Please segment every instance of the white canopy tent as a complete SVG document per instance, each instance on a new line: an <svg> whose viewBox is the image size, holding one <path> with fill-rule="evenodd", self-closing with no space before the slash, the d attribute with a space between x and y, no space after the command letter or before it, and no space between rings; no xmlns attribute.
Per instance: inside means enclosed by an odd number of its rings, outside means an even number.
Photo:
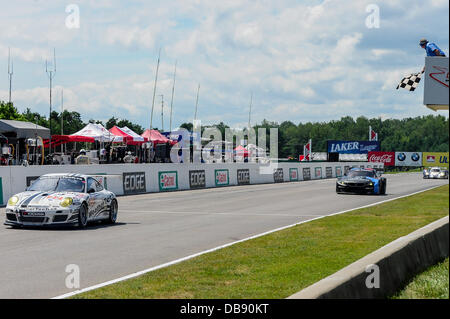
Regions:
<svg viewBox="0 0 450 319"><path fill-rule="evenodd" d="M80 136L91 137L100 142L122 142L124 137L115 135L109 131L100 124L88 123L84 128L77 132L71 135L76 136Z"/></svg>

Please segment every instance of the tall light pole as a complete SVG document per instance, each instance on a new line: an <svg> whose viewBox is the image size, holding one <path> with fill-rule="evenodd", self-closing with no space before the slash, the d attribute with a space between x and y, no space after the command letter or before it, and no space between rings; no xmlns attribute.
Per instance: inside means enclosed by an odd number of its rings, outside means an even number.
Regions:
<svg viewBox="0 0 450 319"><path fill-rule="evenodd" d="M12 101L11 94L12 88L12 84L13 66L13 62L10 55L10 49L9 47L8 60L8 68L9 86L9 103L10 105Z"/></svg>
<svg viewBox="0 0 450 319"><path fill-rule="evenodd" d="M61 89L61 135L64 135L63 130L63 111L64 113L63 104L63 89ZM64 153L64 146L63 148L64 143L61 143L61 152Z"/></svg>
<svg viewBox="0 0 450 319"><path fill-rule="evenodd" d="M252 103L252 99L253 95L251 91L251 96L249 110L248 128L249 132L250 131L251 125L251 115Z"/></svg>
<svg viewBox="0 0 450 319"><path fill-rule="evenodd" d="M161 129L164 133L164 121L163 117L164 115L163 111L164 107L164 95L162 94L158 96L162 97L161 98L161 113L162 125Z"/></svg>
<svg viewBox="0 0 450 319"><path fill-rule="evenodd" d="M196 101L195 109L194 118L194 122L196 121L197 117L197 112L198 106L199 96L200 84L198 84L198 87ZM194 126L194 123L193 124Z"/></svg>
<svg viewBox="0 0 450 319"><path fill-rule="evenodd" d="M159 67L160 61L160 57L161 49L160 47L159 51L157 63L157 67L156 71L154 87L152 103L151 115L150 124L150 130L152 130L153 112L154 108L155 96L156 92L156 88L158 76Z"/></svg>
<svg viewBox="0 0 450 319"><path fill-rule="evenodd" d="M54 57L53 70L49 70L48 67L48 63L46 59L46 72L48 76L49 80L49 105L50 109L49 122L50 129L49 148L49 154L51 153L52 147L51 149L52 143L52 138L51 134L52 130L51 118L52 108L52 82L56 72L56 61L55 48L54 51Z"/></svg>
<svg viewBox="0 0 450 319"><path fill-rule="evenodd" d="M173 103L174 95L175 81L176 75L177 61L175 61L175 66L173 79L173 83L171 99L170 112L170 133L172 130L172 117Z"/></svg>

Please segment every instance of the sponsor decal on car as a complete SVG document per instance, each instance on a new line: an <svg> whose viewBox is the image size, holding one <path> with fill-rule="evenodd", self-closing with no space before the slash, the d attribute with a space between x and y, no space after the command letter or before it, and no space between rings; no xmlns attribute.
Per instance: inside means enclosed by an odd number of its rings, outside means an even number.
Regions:
<svg viewBox="0 0 450 319"><path fill-rule="evenodd" d="M238 169L237 172L237 179L238 185L245 185L250 184L250 174L249 169Z"/></svg>
<svg viewBox="0 0 450 319"><path fill-rule="evenodd" d="M160 191L174 190L178 189L178 172L176 171L164 171L158 173L159 187Z"/></svg>
<svg viewBox="0 0 450 319"><path fill-rule="evenodd" d="M124 172L123 175L123 190L125 195L131 194L135 194L144 193L146 192L145 172Z"/></svg>
<svg viewBox="0 0 450 319"><path fill-rule="evenodd" d="M298 173L298 169L296 168L290 168L289 171L289 175L290 181L297 181L299 180Z"/></svg>
<svg viewBox="0 0 450 319"><path fill-rule="evenodd" d="M200 188L204 188L206 187L206 183L205 170L190 170L189 173L189 178L190 188L193 189Z"/></svg>
<svg viewBox="0 0 450 319"><path fill-rule="evenodd" d="M273 175L274 181L275 183L279 183L284 182L284 179L283 168L277 168L276 170L275 168Z"/></svg>
<svg viewBox="0 0 450 319"><path fill-rule="evenodd" d="M215 172L215 185L218 186L224 186L229 185L229 173L228 169L216 169Z"/></svg>

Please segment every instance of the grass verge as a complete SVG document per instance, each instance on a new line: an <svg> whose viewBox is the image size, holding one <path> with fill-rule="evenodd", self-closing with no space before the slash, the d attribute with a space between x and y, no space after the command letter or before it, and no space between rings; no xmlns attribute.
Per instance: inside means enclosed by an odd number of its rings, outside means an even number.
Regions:
<svg viewBox="0 0 450 319"><path fill-rule="evenodd" d="M224 298L284 298L318 281L394 240L447 215L449 211L449 185L444 186L418 194L382 204L342 214L319 219L241 243L128 280L77 295L72 298Z"/></svg>
<svg viewBox="0 0 450 319"><path fill-rule="evenodd" d="M449 257L446 260L436 265L431 267L422 273L418 275L402 290L395 295L392 299L449 299Z"/></svg>

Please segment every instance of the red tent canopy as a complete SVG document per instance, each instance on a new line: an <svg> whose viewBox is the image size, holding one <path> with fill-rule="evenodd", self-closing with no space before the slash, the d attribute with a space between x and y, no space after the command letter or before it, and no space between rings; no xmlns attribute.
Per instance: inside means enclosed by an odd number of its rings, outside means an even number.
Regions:
<svg viewBox="0 0 450 319"><path fill-rule="evenodd" d="M247 152L249 151L242 146L240 144L239 146L234 149L234 150L236 154L237 155L238 155L242 156L247 157L249 152Z"/></svg>
<svg viewBox="0 0 450 319"><path fill-rule="evenodd" d="M85 142L94 143L95 139L92 137L83 136L75 135L52 135L52 148L68 142ZM48 148L49 146L49 139L45 139L43 140L44 144L44 148Z"/></svg>
<svg viewBox="0 0 450 319"><path fill-rule="evenodd" d="M160 133L159 131L155 130L146 129L143 134L141 134L142 137L147 138L147 139L149 142L153 142L153 144L169 143L172 145L178 143L175 141L170 140Z"/></svg>
<svg viewBox="0 0 450 319"><path fill-rule="evenodd" d="M123 142L124 142L129 145L136 145L141 144L147 141L146 139L129 129L127 127L121 128L115 126L108 130L113 134L122 137Z"/></svg>

